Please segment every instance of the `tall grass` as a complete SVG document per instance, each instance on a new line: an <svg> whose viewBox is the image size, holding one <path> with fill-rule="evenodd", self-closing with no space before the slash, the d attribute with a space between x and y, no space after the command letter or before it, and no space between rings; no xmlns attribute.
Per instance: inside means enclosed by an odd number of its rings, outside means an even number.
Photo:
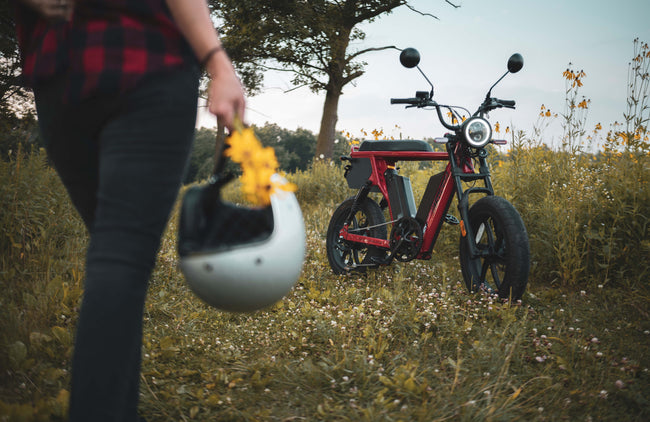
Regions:
<svg viewBox="0 0 650 422"><path fill-rule="evenodd" d="M81 283L83 272L84 251L86 243L83 225L68 200L66 192L52 168L48 166L44 151L23 152L18 150L10 161L0 161L0 201L3 207L0 219L0 325L0 395L5 399L9 397L23 404L17 411L19 415L26 414L45 420L54 415L63 416L66 406L67 363L71 352L73 326L82 289ZM37 394L30 388L36 379L38 383Z"/></svg>

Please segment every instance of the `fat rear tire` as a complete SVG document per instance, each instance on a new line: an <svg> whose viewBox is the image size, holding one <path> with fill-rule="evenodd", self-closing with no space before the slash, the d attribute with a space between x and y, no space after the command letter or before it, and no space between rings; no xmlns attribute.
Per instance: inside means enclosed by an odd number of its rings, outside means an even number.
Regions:
<svg viewBox="0 0 650 422"><path fill-rule="evenodd" d="M329 224L326 240L326 245L328 260L333 272L337 274L343 274L352 271L364 271L369 267L374 267L385 255L385 251L377 248L352 244L343 240L339 234L345 223L354 202L354 196L345 200L334 212ZM382 210L376 202L370 198L366 198L361 203L350 224L350 230L355 230L355 233L382 239L387 239L387 231Z"/></svg>

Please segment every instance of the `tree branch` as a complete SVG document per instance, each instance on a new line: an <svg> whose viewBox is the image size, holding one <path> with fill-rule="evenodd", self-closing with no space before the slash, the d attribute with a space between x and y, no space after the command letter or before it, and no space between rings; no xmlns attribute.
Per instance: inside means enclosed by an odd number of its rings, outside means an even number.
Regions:
<svg viewBox="0 0 650 422"><path fill-rule="evenodd" d="M404 5L409 9L414 12L419 14L423 16L428 16L433 18L437 20L439 20L440 19L436 16L432 14L424 12L422 12L416 9L412 6L406 3Z"/></svg>
<svg viewBox="0 0 650 422"><path fill-rule="evenodd" d="M380 51L390 49L400 50L395 46L385 46L383 47L379 47L369 48L362 50L356 52L348 56L347 61L348 62L357 57L368 52L375 51Z"/></svg>

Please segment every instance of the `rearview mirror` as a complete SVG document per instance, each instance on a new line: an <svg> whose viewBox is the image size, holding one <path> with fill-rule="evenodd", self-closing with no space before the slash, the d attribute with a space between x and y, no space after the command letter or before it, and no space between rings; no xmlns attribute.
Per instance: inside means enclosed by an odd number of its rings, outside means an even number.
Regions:
<svg viewBox="0 0 650 422"><path fill-rule="evenodd" d="M400 62L404 67L409 68L414 68L419 64L420 60L420 54L416 49L412 48L405 48L400 54Z"/></svg>
<svg viewBox="0 0 650 422"><path fill-rule="evenodd" d="M521 54L517 53L514 53L509 59L507 65L508 71L511 73L516 73L522 69L524 63L523 62L523 58Z"/></svg>

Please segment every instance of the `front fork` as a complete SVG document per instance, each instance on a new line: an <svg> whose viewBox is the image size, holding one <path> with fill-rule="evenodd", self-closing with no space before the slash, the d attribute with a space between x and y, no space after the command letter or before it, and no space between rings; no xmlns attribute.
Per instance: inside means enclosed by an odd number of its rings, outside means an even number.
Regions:
<svg viewBox="0 0 650 422"><path fill-rule="evenodd" d="M494 195L489 168L486 160L487 152L483 149L478 151L479 167L478 173L474 172L474 167L468 151L464 151L460 154L452 154L451 165L452 174L454 179L458 201L458 208L461 218L461 235L467 243L470 254L474 258L482 255L476 245L475 234L469 220L469 198L470 194L481 193L489 195ZM462 183L465 182L477 181L482 179L485 187L474 186L464 190ZM458 160L461 163L457 163L455 157L459 157ZM461 144L456 148L464 148ZM452 148L449 144L447 148Z"/></svg>

